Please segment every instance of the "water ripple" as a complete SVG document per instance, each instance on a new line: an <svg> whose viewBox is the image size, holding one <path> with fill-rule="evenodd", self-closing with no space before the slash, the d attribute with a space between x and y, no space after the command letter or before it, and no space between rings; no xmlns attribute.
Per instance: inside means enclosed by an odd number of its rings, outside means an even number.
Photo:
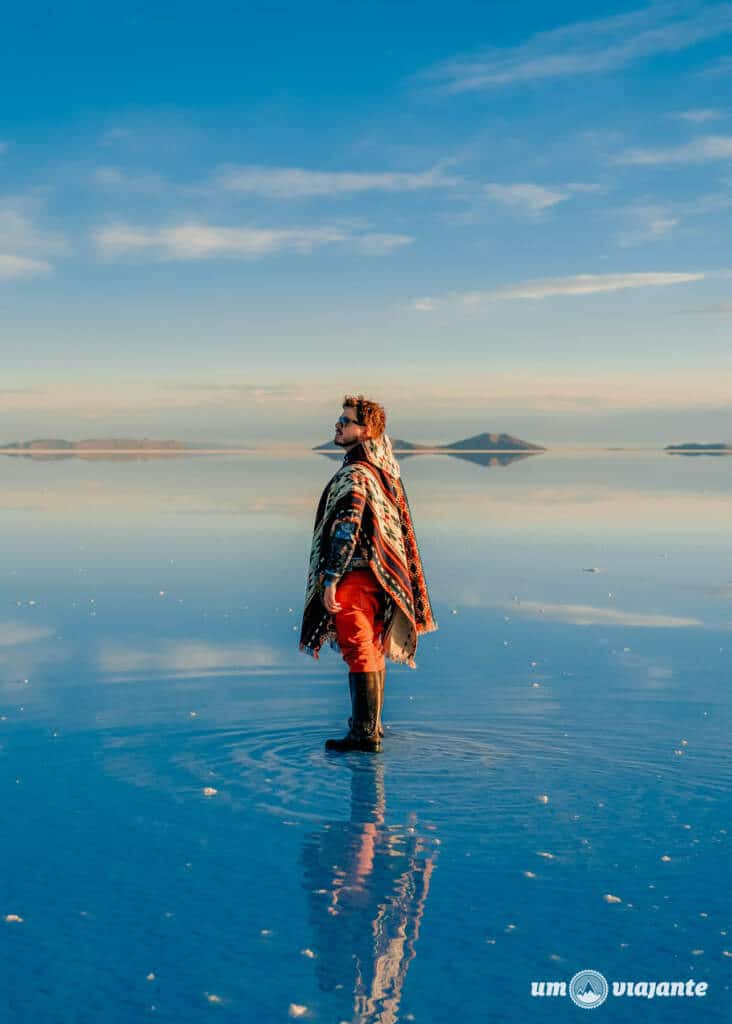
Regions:
<svg viewBox="0 0 732 1024"><path fill-rule="evenodd" d="M375 757L384 765L385 777L398 787L400 800L448 804L454 820L468 820L488 798L510 812L551 785L579 792L584 783L613 779L611 785L656 786L661 782L670 799L689 795L708 796L730 789L730 765L712 747L702 752L657 740L640 748L635 738L622 733L561 732L549 725L532 722L530 731L519 723L502 722L491 729L474 727L449 730L444 728L387 726L382 754L327 754L323 746L328 730L294 719L259 727L246 726L172 731L166 734L141 732L106 738L107 770L131 783L174 791L178 797L205 792L237 808L255 808L291 822L318 820L341 807L348 792L348 775L343 766L359 771Z"/></svg>

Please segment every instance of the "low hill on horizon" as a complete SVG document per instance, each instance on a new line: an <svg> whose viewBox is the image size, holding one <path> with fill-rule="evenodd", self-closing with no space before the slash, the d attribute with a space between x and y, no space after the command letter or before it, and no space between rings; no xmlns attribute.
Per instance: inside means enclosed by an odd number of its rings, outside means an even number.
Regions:
<svg viewBox="0 0 732 1024"><path fill-rule="evenodd" d="M732 442L703 443L693 442L676 445L667 445L664 450L669 451L696 451L700 450L719 451L732 451Z"/></svg>
<svg viewBox="0 0 732 1024"><path fill-rule="evenodd" d="M517 438L505 433L489 433L485 432L450 443L438 445L429 445L412 442L401 439L392 439L392 445L395 450L411 451L430 450L437 448L441 450L505 451L546 451L544 447ZM314 447L313 451L343 449L331 441Z"/></svg>
<svg viewBox="0 0 732 1024"><path fill-rule="evenodd" d="M61 438L37 438L29 441L13 442L0 444L0 449L30 451L38 450L45 451L69 451L160 450L170 450L177 451L224 447L219 445L171 440L158 440L147 438L140 439L124 438L89 438L76 441L71 441Z"/></svg>
<svg viewBox="0 0 732 1024"><path fill-rule="evenodd" d="M198 442L167 439L117 437L85 438L75 441L57 437L39 437L29 440L0 443L0 450L12 452L48 452L57 453L126 451L131 452L165 451L176 452L208 450L237 450L245 446L218 442ZM517 438L505 433L483 433L445 444L424 444L397 438L392 439L393 448L398 451L409 452L449 451L506 452L541 452L547 450L543 447ZM341 447L331 441L312 447L313 451L342 451Z"/></svg>
<svg viewBox="0 0 732 1024"><path fill-rule="evenodd" d="M488 433L484 432L444 446L449 449L464 450L468 449L481 450L516 450L535 451L546 450L544 447L519 439L505 433Z"/></svg>

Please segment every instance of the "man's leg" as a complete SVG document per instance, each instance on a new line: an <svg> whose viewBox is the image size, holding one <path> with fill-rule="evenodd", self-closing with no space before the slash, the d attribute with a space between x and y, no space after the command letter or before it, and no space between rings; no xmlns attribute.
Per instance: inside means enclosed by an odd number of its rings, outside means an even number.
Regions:
<svg viewBox="0 0 732 1024"><path fill-rule="evenodd" d="M336 599L343 607L335 616L336 633L343 658L349 666L349 683L351 691L352 710L349 733L341 740L327 740L326 748L332 750L360 749L378 751L380 747L379 721L381 702L381 672L385 664L378 640L381 600L380 587L370 569L355 569L345 575L336 589Z"/></svg>
<svg viewBox="0 0 732 1024"><path fill-rule="evenodd" d="M343 609L335 615L335 624L338 641L343 657L352 672L379 671L385 667L385 660L377 638L383 625L382 612L381 589L371 569L353 569L342 578L336 589L336 599Z"/></svg>

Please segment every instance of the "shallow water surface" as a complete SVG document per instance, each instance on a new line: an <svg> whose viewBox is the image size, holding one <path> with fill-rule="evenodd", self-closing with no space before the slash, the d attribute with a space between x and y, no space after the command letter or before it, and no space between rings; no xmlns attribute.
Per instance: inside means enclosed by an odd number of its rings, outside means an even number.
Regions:
<svg viewBox="0 0 732 1024"><path fill-rule="evenodd" d="M510 462L439 455L402 457L401 463L439 630L420 639L416 669L387 665L383 754L325 755L324 739L345 732L348 709L347 666L328 648L317 662L296 649L316 499L339 463L326 456L215 455L143 460L5 457L0 464L5 545L0 614L0 779L4 817L2 864L2 1019L14 1022L247 1021L399 1022L562 1020L581 1011L567 996L531 997L532 981L568 981L583 968L598 971L609 981L705 981L705 997L643 999L610 995L597 1013L602 1020L730 1020L732 951L729 891L732 764L730 733L732 459L643 452L549 453Z"/></svg>

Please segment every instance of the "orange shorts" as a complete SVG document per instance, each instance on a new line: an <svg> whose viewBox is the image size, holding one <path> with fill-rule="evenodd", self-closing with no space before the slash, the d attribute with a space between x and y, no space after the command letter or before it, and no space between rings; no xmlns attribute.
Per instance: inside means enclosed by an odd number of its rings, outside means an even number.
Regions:
<svg viewBox="0 0 732 1024"><path fill-rule="evenodd" d="M336 586L336 599L343 609L334 616L338 642L344 661L348 664L350 672L362 672L379 671L386 667L381 645L381 635L383 627L383 591L371 568L358 568L346 572Z"/></svg>

